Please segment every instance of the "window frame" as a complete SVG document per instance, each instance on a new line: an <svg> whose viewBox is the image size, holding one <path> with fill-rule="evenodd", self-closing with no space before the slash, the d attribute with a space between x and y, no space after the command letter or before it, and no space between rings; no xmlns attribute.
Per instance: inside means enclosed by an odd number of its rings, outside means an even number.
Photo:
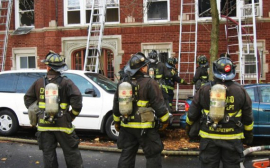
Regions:
<svg viewBox="0 0 270 168"><path fill-rule="evenodd" d="M20 23L21 22L20 19L20 13L19 4L20 0L16 0L14 1L15 13L15 29L17 29L21 27L29 27L30 29L30 27L34 28L35 26L35 4L34 7L34 11L33 9L34 13L34 25L32 26L21 26Z"/></svg>
<svg viewBox="0 0 270 168"><path fill-rule="evenodd" d="M236 8L236 16L230 16L230 18L237 20L238 18L242 16L241 8L242 8L244 4L245 3L239 0L236 0L237 7ZM198 7L197 12L198 10L198 21L202 21L201 22L208 20L212 20L212 17L200 17L199 8L199 1L201 0L196 0L196 3ZM217 6L219 18L221 20L225 20L225 18L222 18L220 14L221 14L221 1L225 1L223 0L217 0ZM263 11L262 0L259 0L257 7L258 5L259 7L259 13L257 17L262 17ZM256 6L256 3L255 4Z"/></svg>
<svg viewBox="0 0 270 168"><path fill-rule="evenodd" d="M20 54L18 55L16 55L16 66L17 70L22 69L36 69L37 65L36 58L34 55ZM35 67L33 68L29 68L29 57L34 57L35 61ZM27 68L22 68L20 62L21 64L21 59L19 58L27 58Z"/></svg>
<svg viewBox="0 0 270 168"><path fill-rule="evenodd" d="M268 65L266 61L266 55L269 53L267 49L266 51L265 45L266 47L266 43L265 40L257 40L257 49L259 52L262 51L262 56L260 58L261 65L260 70L261 68L261 74L258 74L262 76L262 77L260 78L264 80L266 77L266 73L268 73L269 72L268 67ZM249 77L253 75L248 74L247 76L246 73L245 74L245 80L256 80L257 76L255 74L254 77ZM243 45L243 50L246 51L248 47L247 45ZM254 51L252 44L249 49L250 51ZM245 56L243 60L244 61L243 64L244 66L245 64ZM243 71L245 72L245 67L245 65L244 67ZM247 41L243 41L244 44ZM241 59L239 54L239 60ZM259 56L258 54L257 56Z"/></svg>
<svg viewBox="0 0 270 168"><path fill-rule="evenodd" d="M175 53L173 51L173 43L171 42L162 42L160 43L142 43L141 45L142 53L144 53L147 58L148 56L148 54L153 50L155 50L159 53L157 54L162 53L168 53L168 58L174 57L175 55ZM159 60L159 57L158 58Z"/></svg>
<svg viewBox="0 0 270 168"><path fill-rule="evenodd" d="M79 9L75 9L80 11L80 23L73 24L69 24L68 21L68 0L64 0L64 26L76 26L89 25L89 23L87 23L86 18L87 18L86 14L86 10L89 10L89 8L87 8L86 1L88 0L79 0L80 7ZM113 7L108 7L107 5L107 9L117 8L118 10L118 21L116 22L105 22L105 24L116 24L120 23L120 4L119 0L113 0L115 1L119 4Z"/></svg>
<svg viewBox="0 0 270 168"><path fill-rule="evenodd" d="M143 12L144 16L143 17L144 23L149 23L164 22L169 22L170 20L170 0L156 0L153 2L159 2L166 1L167 3L167 17L169 17L165 20L166 19L158 20L148 20L148 8L147 4L149 1L153 1L151 0L144 0L143 5Z"/></svg>
<svg viewBox="0 0 270 168"><path fill-rule="evenodd" d="M11 70L26 69L39 69L38 65L38 61L37 61L39 58L39 56L37 56L37 47L24 47L22 48L12 48L12 65L13 65L11 69ZM20 68L20 59L18 58L22 57L26 57L24 56L34 56L35 58L35 68Z"/></svg>

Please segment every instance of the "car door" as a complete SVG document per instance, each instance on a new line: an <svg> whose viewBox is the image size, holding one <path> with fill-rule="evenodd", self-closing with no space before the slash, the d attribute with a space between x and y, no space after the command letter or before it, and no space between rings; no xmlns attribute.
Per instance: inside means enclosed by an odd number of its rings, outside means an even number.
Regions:
<svg viewBox="0 0 270 168"><path fill-rule="evenodd" d="M254 131L253 129L254 136L259 135L259 131L260 125L261 124L259 118L259 104L258 89L256 86L248 86L250 87L245 87L246 90L250 97L252 101L252 108L254 119Z"/></svg>
<svg viewBox="0 0 270 168"><path fill-rule="evenodd" d="M73 122L73 123L77 129L92 129L99 130L100 128L100 119L102 111L102 99L100 91L86 78L77 74L67 73L65 73L65 77L66 76L73 81L75 85L79 88L83 97L83 106L81 111L79 115ZM86 94L85 91L87 89L94 89L96 95L93 96L89 94Z"/></svg>
<svg viewBox="0 0 270 168"><path fill-rule="evenodd" d="M270 86L266 85L259 85L258 89L259 89L260 102L259 109L259 127L259 132L261 135L262 136L270 136L270 96L269 98L270 92Z"/></svg>
<svg viewBox="0 0 270 168"><path fill-rule="evenodd" d="M16 102L17 111L16 109L17 116L19 120L21 125L28 126L30 126L30 123L28 115L28 111L24 103L24 96L25 94L35 81L40 78L45 76L46 75L45 71L44 73L34 72L30 72L32 73L17 73L20 74L18 80L16 90L16 96L14 96L15 104Z"/></svg>

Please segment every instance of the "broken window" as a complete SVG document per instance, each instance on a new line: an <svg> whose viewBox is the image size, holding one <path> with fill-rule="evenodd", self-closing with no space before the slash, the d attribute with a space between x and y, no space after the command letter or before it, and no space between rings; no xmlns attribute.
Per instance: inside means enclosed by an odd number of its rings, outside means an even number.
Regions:
<svg viewBox="0 0 270 168"><path fill-rule="evenodd" d="M160 20L166 20L170 19L168 17L168 1L166 0L159 0L155 1L147 0L147 21Z"/></svg>
<svg viewBox="0 0 270 168"><path fill-rule="evenodd" d="M233 17L236 16L236 0L217 0L217 3L220 3L220 5L218 5L220 14L221 15ZM199 12L199 17L211 17L211 9L210 0L198 0Z"/></svg>
<svg viewBox="0 0 270 168"><path fill-rule="evenodd" d="M19 3L19 12L20 22L20 26L34 26L34 0L20 0Z"/></svg>

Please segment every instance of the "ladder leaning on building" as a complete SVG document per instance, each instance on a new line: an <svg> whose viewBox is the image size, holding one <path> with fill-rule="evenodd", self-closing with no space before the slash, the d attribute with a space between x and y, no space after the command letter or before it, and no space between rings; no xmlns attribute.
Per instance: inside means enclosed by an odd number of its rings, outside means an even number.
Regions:
<svg viewBox="0 0 270 168"><path fill-rule="evenodd" d="M88 34L86 50L85 55L84 67L84 71L90 71L103 74L103 70L102 61L100 60L101 54L101 47L104 28L105 23L106 9L107 4L106 0L92 0L91 7L91 12L90 21L88 29Z"/></svg>
<svg viewBox="0 0 270 168"><path fill-rule="evenodd" d="M11 0L0 0L0 24L1 30L4 30L4 33L0 35L0 71L4 71L5 69L6 55L8 40L9 33L10 19L12 11L13 1Z"/></svg>
<svg viewBox="0 0 270 168"><path fill-rule="evenodd" d="M178 75L186 81L191 82L195 73L196 69L197 46L198 16L198 1L196 0L182 0L181 2L180 17L180 22L179 43L178 68ZM176 102L178 102L179 96L179 84L177 84L176 97ZM193 85L193 96L195 92L195 87ZM177 111L177 107L176 105L176 109Z"/></svg>
<svg viewBox="0 0 270 168"><path fill-rule="evenodd" d="M227 46L227 52L233 60L239 60L235 62L239 64L239 68L237 71L239 74L237 80L240 84L245 84L247 79L256 79L256 83L258 83L260 79L260 67L259 65L260 61L257 47L256 26L256 15L258 15L258 3L256 3L252 0L250 4L241 3L241 1L237 0L237 5L241 5L239 13L238 22L227 16L222 16L228 19L225 29L226 30ZM248 69L248 67L254 67L255 70L252 68ZM252 72L247 72L251 69L252 69Z"/></svg>

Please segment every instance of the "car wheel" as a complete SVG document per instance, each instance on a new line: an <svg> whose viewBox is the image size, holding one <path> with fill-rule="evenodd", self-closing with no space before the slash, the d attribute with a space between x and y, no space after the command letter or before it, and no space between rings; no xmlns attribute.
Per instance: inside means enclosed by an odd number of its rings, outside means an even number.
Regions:
<svg viewBox="0 0 270 168"><path fill-rule="evenodd" d="M17 118L13 113L8 110L4 110L0 111L0 134L3 135L7 135L5 136L11 135L17 132L17 131L19 127L18 123Z"/></svg>
<svg viewBox="0 0 270 168"><path fill-rule="evenodd" d="M113 116L111 115L110 115L107 120L106 123L106 133L109 138L113 140L117 140L118 136L119 136L119 132L117 131L116 130L114 124Z"/></svg>

